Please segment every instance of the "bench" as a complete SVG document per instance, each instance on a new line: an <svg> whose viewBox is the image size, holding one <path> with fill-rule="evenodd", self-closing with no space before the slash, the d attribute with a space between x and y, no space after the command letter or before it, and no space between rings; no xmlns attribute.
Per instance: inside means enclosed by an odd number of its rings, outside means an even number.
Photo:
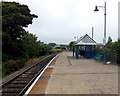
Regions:
<svg viewBox="0 0 120 96"><path fill-rule="evenodd" d="M96 60L100 60L102 57L102 55L98 54L94 57Z"/></svg>

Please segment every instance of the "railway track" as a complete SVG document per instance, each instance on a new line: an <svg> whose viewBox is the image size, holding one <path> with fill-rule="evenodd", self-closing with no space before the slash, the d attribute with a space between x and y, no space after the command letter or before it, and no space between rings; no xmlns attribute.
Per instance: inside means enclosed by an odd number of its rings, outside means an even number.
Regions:
<svg viewBox="0 0 120 96"><path fill-rule="evenodd" d="M27 68L27 69L16 76L12 78L12 79L2 85L2 91L1 89L2 95L3 96L23 96L30 86L34 81L37 77L44 69L53 57L55 57L58 53L51 55L33 64L31 67Z"/></svg>

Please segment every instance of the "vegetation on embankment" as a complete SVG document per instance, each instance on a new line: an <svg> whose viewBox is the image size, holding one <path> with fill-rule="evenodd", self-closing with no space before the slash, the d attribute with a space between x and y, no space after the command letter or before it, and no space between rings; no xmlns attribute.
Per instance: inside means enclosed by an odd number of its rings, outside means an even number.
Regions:
<svg viewBox="0 0 120 96"><path fill-rule="evenodd" d="M15 60L8 60L7 62L3 62L2 65L2 76L3 78L11 74L12 73L13 73L24 67L26 67L44 58L49 55L45 55L43 56L42 56L34 58L27 59L25 60L26 59L20 60L21 59Z"/></svg>

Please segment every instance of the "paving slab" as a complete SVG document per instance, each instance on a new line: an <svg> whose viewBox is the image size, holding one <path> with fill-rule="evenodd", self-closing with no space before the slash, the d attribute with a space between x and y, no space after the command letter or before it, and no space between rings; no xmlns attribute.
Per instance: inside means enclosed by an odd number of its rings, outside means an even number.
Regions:
<svg viewBox="0 0 120 96"><path fill-rule="evenodd" d="M106 65L101 62L99 62L93 59L83 59L85 58L76 59L76 58L72 56L72 52L62 52L55 63L55 65L50 79L46 90L46 94L118 94L118 66L113 64Z"/></svg>

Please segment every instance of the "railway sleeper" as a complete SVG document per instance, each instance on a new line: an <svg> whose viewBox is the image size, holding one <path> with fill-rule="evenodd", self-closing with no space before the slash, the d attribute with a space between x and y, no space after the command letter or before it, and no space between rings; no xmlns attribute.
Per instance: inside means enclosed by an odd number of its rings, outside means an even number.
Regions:
<svg viewBox="0 0 120 96"><path fill-rule="evenodd" d="M14 81L22 81L27 80L25 81L29 81L34 77L20 77L22 78L18 78Z"/></svg>
<svg viewBox="0 0 120 96"><path fill-rule="evenodd" d="M31 80L27 81L29 80L23 80L19 81L12 81L9 83L14 84L26 84Z"/></svg>
<svg viewBox="0 0 120 96"><path fill-rule="evenodd" d="M38 73L39 72L32 72L27 75L34 75ZM26 72L26 74L27 74L27 73Z"/></svg>
<svg viewBox="0 0 120 96"><path fill-rule="evenodd" d="M18 80L18 78L13 81L30 81L32 79L28 78L19 78Z"/></svg>
<svg viewBox="0 0 120 96"><path fill-rule="evenodd" d="M23 75L21 76L17 77L19 78L32 78L34 76L30 75Z"/></svg>
<svg viewBox="0 0 120 96"><path fill-rule="evenodd" d="M21 92L23 88L4 88L3 90L2 88L2 93L20 93Z"/></svg>
<svg viewBox="0 0 120 96"><path fill-rule="evenodd" d="M2 93L2 96L19 96L18 93Z"/></svg>
<svg viewBox="0 0 120 96"><path fill-rule="evenodd" d="M4 87L11 88L23 88L27 85L25 84L21 83L23 84L16 84L18 85L14 84L10 84Z"/></svg>

